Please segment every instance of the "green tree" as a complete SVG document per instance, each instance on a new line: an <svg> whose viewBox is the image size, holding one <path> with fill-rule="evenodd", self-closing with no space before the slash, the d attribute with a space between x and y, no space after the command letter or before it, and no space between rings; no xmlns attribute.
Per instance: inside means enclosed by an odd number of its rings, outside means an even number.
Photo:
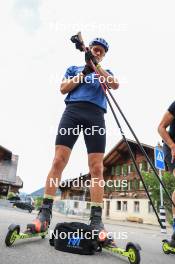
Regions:
<svg viewBox="0 0 175 264"><path fill-rule="evenodd" d="M160 185L158 180L156 176L153 172L151 173L146 172L142 172L143 178L144 176L145 183L149 190L151 194L154 204L157 204L157 206L160 206ZM175 178L172 174L168 172L164 172L162 179L163 182L166 188L170 195L171 197L171 195L175 189ZM172 208L172 207L171 203L166 194L164 190L163 191L164 201L164 205L169 214L171 214Z"/></svg>
<svg viewBox="0 0 175 264"><path fill-rule="evenodd" d="M10 199L16 196L17 195L13 192L8 192L7 199Z"/></svg>
<svg viewBox="0 0 175 264"><path fill-rule="evenodd" d="M40 197L35 198L35 206L36 210L40 209L38 208L41 207L43 201L43 197L39 196Z"/></svg>

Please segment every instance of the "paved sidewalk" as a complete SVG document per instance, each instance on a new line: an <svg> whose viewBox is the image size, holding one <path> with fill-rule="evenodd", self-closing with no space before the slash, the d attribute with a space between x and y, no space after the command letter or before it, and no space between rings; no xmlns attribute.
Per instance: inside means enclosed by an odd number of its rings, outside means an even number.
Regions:
<svg viewBox="0 0 175 264"><path fill-rule="evenodd" d="M132 228L144 229L151 230L160 231L160 226L158 225L145 224L133 222L126 221L122 221L109 219L103 219L104 224L116 225L120 226L124 226ZM83 221L88 222L89 218L88 217L84 217L76 215L65 215L60 213L56 211L54 211L54 214L61 218L67 218L73 221L78 220L79 220ZM168 223L167 228L167 232L172 232L172 229L170 225Z"/></svg>

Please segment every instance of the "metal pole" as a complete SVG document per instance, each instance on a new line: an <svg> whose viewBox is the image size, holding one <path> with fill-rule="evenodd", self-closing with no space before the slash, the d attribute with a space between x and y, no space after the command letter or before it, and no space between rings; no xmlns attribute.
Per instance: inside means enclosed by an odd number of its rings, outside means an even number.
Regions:
<svg viewBox="0 0 175 264"><path fill-rule="evenodd" d="M161 183L160 186L160 208L159 206L160 214L160 218L162 225L161 229L161 233L167 233L166 226L166 214L164 206L163 195L163 189ZM162 182L162 172L163 171L159 170L159 176Z"/></svg>
<svg viewBox="0 0 175 264"><path fill-rule="evenodd" d="M162 208L164 206L163 197L163 189L161 183L160 186L160 204ZM160 169L159 171L159 176L162 182L162 173Z"/></svg>

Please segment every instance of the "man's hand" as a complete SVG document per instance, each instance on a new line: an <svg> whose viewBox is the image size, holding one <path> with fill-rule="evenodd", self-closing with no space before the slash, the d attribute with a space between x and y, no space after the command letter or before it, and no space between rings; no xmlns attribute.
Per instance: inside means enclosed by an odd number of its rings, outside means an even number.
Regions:
<svg viewBox="0 0 175 264"><path fill-rule="evenodd" d="M175 162L175 145L174 143L171 147L171 151L172 159L171 161L172 163Z"/></svg>
<svg viewBox="0 0 175 264"><path fill-rule="evenodd" d="M91 59L94 64L96 66L98 63L95 57L90 50L86 52L85 53L85 62L89 65Z"/></svg>
<svg viewBox="0 0 175 264"><path fill-rule="evenodd" d="M95 71L90 67L90 66L86 64L82 72L84 76L85 76Z"/></svg>

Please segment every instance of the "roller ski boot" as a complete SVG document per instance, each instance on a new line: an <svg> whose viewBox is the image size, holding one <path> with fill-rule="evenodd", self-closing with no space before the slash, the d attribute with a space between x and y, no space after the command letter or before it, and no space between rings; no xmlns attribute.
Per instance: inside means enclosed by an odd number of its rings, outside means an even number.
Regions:
<svg viewBox="0 0 175 264"><path fill-rule="evenodd" d="M37 217L33 222L33 223L27 225L25 232L21 233L20 232L20 226L18 225L13 224L9 226L5 241L6 246L10 247L16 240L31 238L36 237L41 237L43 240L48 233L48 230L50 223L52 215L52 208L53 200L45 199L44 198L43 203L40 209Z"/></svg>
<svg viewBox="0 0 175 264"><path fill-rule="evenodd" d="M172 236L170 242L169 240L165 240L161 241L163 242L162 248L164 253L167 254L175 254L175 230Z"/></svg>
<svg viewBox="0 0 175 264"><path fill-rule="evenodd" d="M108 251L114 254L123 256L124 257L128 258L130 264L139 264L141 259L140 254L141 247L136 243L129 242L126 246L126 249L121 248L117 246L114 240L105 229L104 225L102 221L102 209L103 208L99 207L92 206L91 209L90 221L90 225L93 229L94 230L98 230L98 235L99 243L98 252L104 251L102 250Z"/></svg>
<svg viewBox="0 0 175 264"><path fill-rule="evenodd" d="M37 217L33 222L33 223L27 225L27 229L26 232L37 233L43 232L47 231L50 224L51 219L52 215L52 210L53 200L44 198L43 203L40 209Z"/></svg>
<svg viewBox="0 0 175 264"><path fill-rule="evenodd" d="M90 226L94 229L92 230L97 230L98 234L98 238L101 245L104 246L109 245L107 246L116 247L118 246L116 244L111 236L109 237L108 233L105 229L104 225L102 221L102 208L99 206L93 206L91 207L90 220Z"/></svg>

